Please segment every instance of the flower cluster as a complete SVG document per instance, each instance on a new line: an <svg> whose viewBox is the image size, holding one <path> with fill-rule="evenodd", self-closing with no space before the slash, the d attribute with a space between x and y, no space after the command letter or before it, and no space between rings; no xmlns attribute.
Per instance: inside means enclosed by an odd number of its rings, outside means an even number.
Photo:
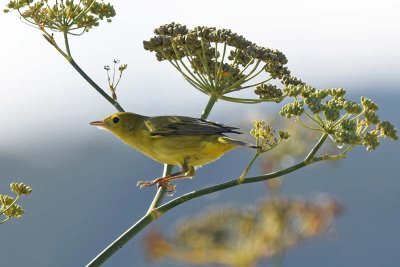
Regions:
<svg viewBox="0 0 400 267"><path fill-rule="evenodd" d="M30 24L43 30L48 29L58 32L63 32L76 35L77 34L82 34L95 27L99 26L99 22L104 19L111 23L111 18L116 15L115 11L112 5L101 0L80 0L82 1L67 0L53 1L53 4L48 0L16 0L8 2L7 9L3 10L7 13L13 10L18 12L24 20Z"/></svg>
<svg viewBox="0 0 400 267"><path fill-rule="evenodd" d="M128 65L126 64L119 64L121 60L115 59L113 61L114 64L112 70L112 74L111 76L109 72L111 69L109 65L105 65L104 68L106 70L107 74L108 85L112 95L112 97L116 102L117 100L116 90L122 77L123 72L127 69ZM119 72L118 78L116 79L116 70L117 68Z"/></svg>
<svg viewBox="0 0 400 267"><path fill-rule="evenodd" d="M20 205L16 203L20 196L25 195L29 195L32 191L31 187L28 186L22 183L11 183L10 186L11 190L16 194L16 197L14 198L8 195L1 195L0 193L0 215L6 216L4 217L6 218L2 220L1 219L0 224L5 222L11 218L13 217L16 218L21 218L25 211L24 210Z"/></svg>
<svg viewBox="0 0 400 267"><path fill-rule="evenodd" d="M279 130L277 135L275 130L268 125L263 121L259 121L255 120L254 122L253 120L253 129L251 129L250 133L256 140L256 145L259 149L260 152L265 152L270 150L277 146L281 141L282 140L287 139L290 137L289 133L285 132L286 131Z"/></svg>
<svg viewBox="0 0 400 267"><path fill-rule="evenodd" d="M285 96L293 97L294 101L282 107L280 114L288 118L295 117L306 127L322 131L330 135L331 137L338 146L348 145L350 147L357 145L363 145L369 150L375 149L379 144L380 138L389 138L393 140L398 140L397 131L393 125L387 121L381 121L377 114L378 106L370 99L361 96L361 104L345 98L346 91L342 88L335 88L319 90L313 87L303 84L299 85L290 85L282 90ZM308 120L317 125L318 128L309 127L302 123L301 115L305 115Z"/></svg>
<svg viewBox="0 0 400 267"><path fill-rule="evenodd" d="M332 225L332 221L341 212L341 205L331 199L321 202L306 201L301 199L282 198L265 201L252 208L242 209L234 207L215 208L198 216L184 220L177 224L172 238L167 238L158 232L151 232L146 241L147 251L151 259L169 258L189 264L219 264L227 266L255 266L260 259L270 257L284 249L299 243L303 240L323 233Z"/></svg>
<svg viewBox="0 0 400 267"><path fill-rule="evenodd" d="M260 99L264 99L270 102L281 102L283 99L283 91L276 86L268 83L263 83L265 84L258 85L254 91L254 93L258 95Z"/></svg>
<svg viewBox="0 0 400 267"><path fill-rule="evenodd" d="M284 54L280 51L259 46L252 42L228 29L217 29L213 27L199 26L189 30L185 25L170 23L161 26L154 30L155 36L143 42L145 49L155 53L159 61L169 61L184 77L193 86L204 93L216 96L221 99L237 102L254 103L265 101L277 101L266 97L258 99L245 99L224 97L225 94L259 85L273 79L280 79L283 84L297 84L301 81L291 76L286 66L287 60ZM250 80L264 73L270 74L261 82L249 84Z"/></svg>

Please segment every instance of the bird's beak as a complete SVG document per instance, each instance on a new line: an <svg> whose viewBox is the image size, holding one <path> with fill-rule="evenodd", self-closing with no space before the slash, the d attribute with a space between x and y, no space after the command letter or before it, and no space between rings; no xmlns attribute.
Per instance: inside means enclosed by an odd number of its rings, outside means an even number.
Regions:
<svg viewBox="0 0 400 267"><path fill-rule="evenodd" d="M104 127L105 125L106 124L102 121L92 121L94 122L91 122L88 124L99 127Z"/></svg>

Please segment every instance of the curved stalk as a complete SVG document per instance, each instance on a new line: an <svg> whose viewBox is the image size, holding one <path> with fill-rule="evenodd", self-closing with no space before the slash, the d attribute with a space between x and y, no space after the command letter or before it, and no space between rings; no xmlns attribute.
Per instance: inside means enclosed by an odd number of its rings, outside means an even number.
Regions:
<svg viewBox="0 0 400 267"><path fill-rule="evenodd" d="M20 194L18 194L11 204L8 205L5 209L0 211L0 215L3 215L4 213L5 212L17 202L20 197Z"/></svg>
<svg viewBox="0 0 400 267"><path fill-rule="evenodd" d="M43 35L48 42L63 56L88 83L102 96L118 110L118 111L123 112L124 110L117 101L116 101L111 97L99 86L86 74L74 60L71 55L71 53L69 49L68 39L65 32L64 34L65 42L68 55L58 46L53 37L44 30L41 30L45 33Z"/></svg>

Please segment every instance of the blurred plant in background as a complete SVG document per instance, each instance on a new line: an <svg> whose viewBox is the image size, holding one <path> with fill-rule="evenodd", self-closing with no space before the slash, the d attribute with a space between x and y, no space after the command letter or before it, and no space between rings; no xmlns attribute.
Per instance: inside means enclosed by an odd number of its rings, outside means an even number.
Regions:
<svg viewBox="0 0 400 267"><path fill-rule="evenodd" d="M331 227L333 220L341 211L341 205L336 201L330 198L326 198L322 201L307 201L303 199L292 199L283 197L266 199L253 207L245 208L240 208L232 206L221 206L202 212L197 216L185 219L177 223L172 234L168 238L159 232L154 230L149 233L145 240L146 249L149 259L154 260L172 259L187 264L198 264L202 265L213 264L219 264L236 267L248 267L255 266L261 260L275 256L287 248L298 244L304 240L326 232Z"/></svg>
<svg viewBox="0 0 400 267"><path fill-rule="evenodd" d="M21 196L31 194L32 190L31 187L28 186L22 183L16 183L14 182L10 184L10 186L11 190L15 193L15 197L12 197L8 195L2 194L0 194L0 216L4 217L5 218L1 218L0 224L4 223L10 219L11 218L17 218L17 219L21 218L25 211L24 210L17 202Z"/></svg>

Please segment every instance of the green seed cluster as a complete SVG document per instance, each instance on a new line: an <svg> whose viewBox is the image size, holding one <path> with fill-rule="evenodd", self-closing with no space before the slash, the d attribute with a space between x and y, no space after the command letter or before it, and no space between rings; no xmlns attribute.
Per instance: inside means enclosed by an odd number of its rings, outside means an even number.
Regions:
<svg viewBox="0 0 400 267"><path fill-rule="evenodd" d="M254 93L258 95L260 99L263 99L269 101L277 102L281 102L283 99L283 91L276 86L268 83L263 83L265 84L258 85L254 91Z"/></svg>
<svg viewBox="0 0 400 267"><path fill-rule="evenodd" d="M397 140L397 131L391 123L386 121L381 122L377 114L378 106L370 99L361 96L361 104L345 98L346 91L342 88L335 88L319 90L308 85L302 84L297 85L290 85L283 89L284 95L294 98L293 102L288 103L282 107L280 114L288 118L295 117L300 119L300 116L305 115L320 128L320 130L331 135L336 143L341 146L345 144L352 146L359 145L364 145L369 150L375 149L379 144L380 138L389 138L393 140Z"/></svg>
<svg viewBox="0 0 400 267"><path fill-rule="evenodd" d="M285 65L288 62L285 55L277 50L259 46L240 35L228 29L218 29L214 27L199 26L189 30L185 25L172 22L161 26L154 30L155 36L143 42L144 49L155 53L156 57L158 61L168 61L183 74L186 80L187 80L198 89L203 92L220 96L235 91L254 86L246 86L245 84L258 75L266 71L271 79L279 79L285 84L302 84L301 80L290 76L290 72ZM270 99L261 97L260 99L268 100Z"/></svg>
<svg viewBox="0 0 400 267"><path fill-rule="evenodd" d="M294 85L294 86L299 85L304 85L304 82L300 81L302 80L298 78L290 75L284 75L281 80L281 81L285 86Z"/></svg>
<svg viewBox="0 0 400 267"><path fill-rule="evenodd" d="M290 137L289 133L285 132L286 131L279 130L277 135L276 131L265 122L263 121L254 120L253 123L253 129L251 129L250 133L256 140L256 146L258 146L261 152L265 152L275 147L279 144L281 140L287 139Z"/></svg>
<svg viewBox="0 0 400 267"><path fill-rule="evenodd" d="M377 130L381 132L380 133L394 140L398 140L397 131L395 127L389 122L387 121L382 121L384 122L380 122L377 126Z"/></svg>
<svg viewBox="0 0 400 267"><path fill-rule="evenodd" d="M293 116L300 116L303 114L304 110L304 103L305 102L296 100L291 103L289 103L285 105L281 108L280 114L288 118L290 118Z"/></svg>
<svg viewBox="0 0 400 267"><path fill-rule="evenodd" d="M29 186L23 183L11 183L10 186L11 190L18 195L27 195L31 194L32 190L33 189Z"/></svg>
<svg viewBox="0 0 400 267"><path fill-rule="evenodd" d="M106 19L109 23L116 14L114 7L109 3L105 3L101 0L85 0L79 1L69 0L53 1L53 2L46 0L18 0L14 1L10 1L7 5L6 13L13 10L18 11L23 19L41 29L49 29L58 32L66 32L72 34L82 34L99 25L99 21Z"/></svg>
<svg viewBox="0 0 400 267"><path fill-rule="evenodd" d="M357 133L357 122L353 120L354 121L346 119L340 123L340 127L335 131L335 135L336 141L340 144L348 144L352 145L356 144L360 141L360 137Z"/></svg>
<svg viewBox="0 0 400 267"><path fill-rule="evenodd" d="M16 194L16 198L14 198L8 195L4 195L0 194L0 215L6 217L1 220L0 219L0 224L5 222L10 218L14 217L15 218L21 218L24 213L25 212L23 208L18 204L16 202L20 196L24 195L28 195L32 193L32 188L29 186L23 183L11 183L10 186L11 190Z"/></svg>
<svg viewBox="0 0 400 267"><path fill-rule="evenodd" d="M24 213L25 212L21 206L17 204L10 204L14 201L14 199L10 197L9 199L5 199L0 197L1 209L4 210L3 213L3 215L7 217L11 217L20 218ZM3 201L3 200L7 201L5 204ZM10 202L11 200L11 203Z"/></svg>

